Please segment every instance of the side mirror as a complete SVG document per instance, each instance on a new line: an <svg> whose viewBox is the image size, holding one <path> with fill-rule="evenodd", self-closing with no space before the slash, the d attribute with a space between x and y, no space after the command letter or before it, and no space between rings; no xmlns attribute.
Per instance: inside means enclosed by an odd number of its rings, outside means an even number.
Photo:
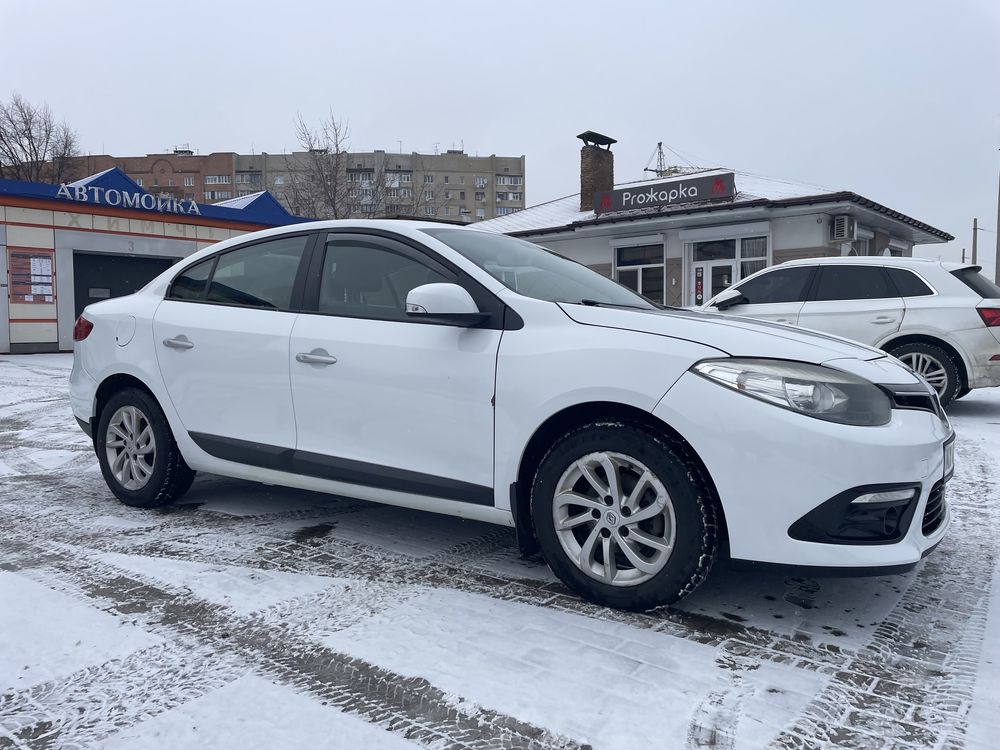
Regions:
<svg viewBox="0 0 1000 750"><path fill-rule="evenodd" d="M741 304L747 304L749 301L738 289L731 288L722 292L711 301L709 305L717 308L718 310L722 311Z"/></svg>
<svg viewBox="0 0 1000 750"><path fill-rule="evenodd" d="M468 291L455 283L431 283L416 287L408 293L405 306L407 316L411 318L465 327L471 327L482 324L489 319L490 314L479 311L478 307Z"/></svg>

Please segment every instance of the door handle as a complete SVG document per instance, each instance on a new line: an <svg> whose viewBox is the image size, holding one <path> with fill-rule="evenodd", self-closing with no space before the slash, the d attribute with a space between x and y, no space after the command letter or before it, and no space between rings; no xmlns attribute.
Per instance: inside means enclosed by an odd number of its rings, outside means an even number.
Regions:
<svg viewBox="0 0 1000 750"><path fill-rule="evenodd" d="M896 318L889 316L881 316L872 319L871 322L877 324L886 324L896 322Z"/></svg>
<svg viewBox="0 0 1000 750"><path fill-rule="evenodd" d="M182 335L177 337L165 339L162 341L163 345L169 348L184 350L193 348L194 346L193 342L189 341L185 336Z"/></svg>
<svg viewBox="0 0 1000 750"><path fill-rule="evenodd" d="M298 353L295 357L296 361L305 364L317 364L326 366L334 364L338 361L336 357L330 355L320 348L308 353Z"/></svg>

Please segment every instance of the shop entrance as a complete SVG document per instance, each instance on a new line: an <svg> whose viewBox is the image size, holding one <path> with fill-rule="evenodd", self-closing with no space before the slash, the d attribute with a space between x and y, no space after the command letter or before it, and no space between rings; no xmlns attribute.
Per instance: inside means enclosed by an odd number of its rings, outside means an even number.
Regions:
<svg viewBox="0 0 1000 750"><path fill-rule="evenodd" d="M692 264L692 288L694 292L694 304L698 306L702 305L717 294L723 291L734 283L736 270L736 260L731 260L700 261Z"/></svg>

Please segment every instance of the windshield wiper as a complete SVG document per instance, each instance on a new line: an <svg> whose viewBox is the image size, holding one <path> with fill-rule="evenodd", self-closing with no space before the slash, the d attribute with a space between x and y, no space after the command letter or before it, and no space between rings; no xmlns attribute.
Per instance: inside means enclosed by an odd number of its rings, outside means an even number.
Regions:
<svg viewBox="0 0 1000 750"><path fill-rule="evenodd" d="M587 298L584 298L573 304L581 304L586 306L607 307L615 307L635 309L650 309L643 306L609 302L603 302Z"/></svg>

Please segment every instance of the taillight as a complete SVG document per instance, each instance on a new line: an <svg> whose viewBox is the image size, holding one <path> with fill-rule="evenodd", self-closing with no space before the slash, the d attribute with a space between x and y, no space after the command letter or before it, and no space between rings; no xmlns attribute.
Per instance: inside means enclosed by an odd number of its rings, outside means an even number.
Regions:
<svg viewBox="0 0 1000 750"><path fill-rule="evenodd" d="M976 308L979 314L987 327L995 327L1000 326L1000 308Z"/></svg>
<svg viewBox="0 0 1000 750"><path fill-rule="evenodd" d="M87 338L93 329L93 323L82 316L80 316L75 323L73 331L73 341L81 341Z"/></svg>

